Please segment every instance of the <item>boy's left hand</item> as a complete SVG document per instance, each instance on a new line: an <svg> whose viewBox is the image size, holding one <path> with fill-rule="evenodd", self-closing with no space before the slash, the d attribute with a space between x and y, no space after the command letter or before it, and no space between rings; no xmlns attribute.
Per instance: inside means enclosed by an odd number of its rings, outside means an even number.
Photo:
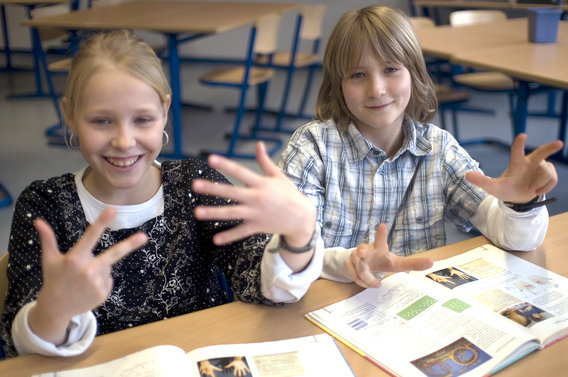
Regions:
<svg viewBox="0 0 568 377"><path fill-rule="evenodd" d="M356 249L351 252L350 257L346 259L345 264L346 270L355 283L364 288L374 287L375 289L381 285L380 279L376 277L375 273L390 272L413 271L424 270L429 268L433 265L433 261L429 258L417 256L403 257L391 253L387 243L388 231L386 224L382 223L377 226L377 231L373 243L368 244L362 243L358 245Z"/></svg>
<svg viewBox="0 0 568 377"><path fill-rule="evenodd" d="M524 203L528 202L537 196L544 195L553 189L556 185L558 181L557 173L554 167L551 163L546 161L547 158L562 149L563 145L562 141L558 140L543 145L537 148L529 154L525 155L526 134L519 134L512 143L510 162L508 167L499 178L490 178L478 172L468 172L465 177L469 182L483 189L488 193L496 197L501 200L516 203Z"/></svg>

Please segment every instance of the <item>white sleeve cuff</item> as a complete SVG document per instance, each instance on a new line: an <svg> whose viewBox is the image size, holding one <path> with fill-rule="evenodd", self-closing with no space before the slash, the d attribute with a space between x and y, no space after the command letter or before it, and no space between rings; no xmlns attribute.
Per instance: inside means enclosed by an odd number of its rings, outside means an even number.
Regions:
<svg viewBox="0 0 568 377"><path fill-rule="evenodd" d="M71 320L67 330L68 336L66 342L58 346L39 337L33 332L29 326L28 321L29 311L35 306L36 302L34 301L22 307L16 316L12 325L12 336L15 347L19 355L28 354L38 354L46 356L75 356L81 354L89 347L96 335L97 324L94 314L90 312L75 316Z"/></svg>
<svg viewBox="0 0 568 377"><path fill-rule="evenodd" d="M489 194L480 204L475 214L471 217L470 222L484 235L499 247L507 250L524 251L530 251L535 249L541 245L545 237L548 225L548 212L546 206L538 207L525 212L518 212L506 206L502 201Z"/></svg>
<svg viewBox="0 0 568 377"><path fill-rule="evenodd" d="M334 247L325 249L324 263L322 273L320 277L326 279L344 283L353 282L353 279L349 275L345 267L345 261L350 257L351 253L355 248L347 249L340 247Z"/></svg>
<svg viewBox="0 0 568 377"><path fill-rule="evenodd" d="M264 297L274 302L296 302L302 298L310 286L320 275L323 263L324 248L322 238L318 235L313 256L306 268L300 272L294 273L282 258L279 252L280 236L275 234L267 245L262 259L261 268L261 291ZM316 230L319 235L319 228Z"/></svg>

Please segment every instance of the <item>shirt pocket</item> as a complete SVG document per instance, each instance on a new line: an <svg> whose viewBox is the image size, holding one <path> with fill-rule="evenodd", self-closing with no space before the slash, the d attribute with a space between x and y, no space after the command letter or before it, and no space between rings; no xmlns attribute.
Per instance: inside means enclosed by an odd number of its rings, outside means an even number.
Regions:
<svg viewBox="0 0 568 377"><path fill-rule="evenodd" d="M444 245L445 241L444 214L443 206L435 204L420 203L416 205L409 205L406 210L400 213L396 221L395 230L391 244L391 249L405 251L399 255L410 255Z"/></svg>
<svg viewBox="0 0 568 377"><path fill-rule="evenodd" d="M353 222L349 217L345 211L340 215L333 213L327 213L323 215L322 236L326 248L333 247L339 247L350 248L357 245L357 237Z"/></svg>

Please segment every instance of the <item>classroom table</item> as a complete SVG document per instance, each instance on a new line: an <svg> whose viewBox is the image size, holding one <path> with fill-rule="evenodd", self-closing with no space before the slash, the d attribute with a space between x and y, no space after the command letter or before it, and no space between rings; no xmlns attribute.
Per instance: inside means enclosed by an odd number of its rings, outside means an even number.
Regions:
<svg viewBox="0 0 568 377"><path fill-rule="evenodd" d="M529 90L529 84L533 82L563 89L564 93L558 138L566 142L566 115L568 104L568 71L565 66L568 59L568 21L560 21L557 43L533 43L528 41L528 18L516 18L489 23L455 27L447 25L430 28L421 28L416 31L424 53L460 64L480 69L501 72L517 79L519 84L514 112L514 135L525 132L526 125ZM561 161L566 162L566 156L562 153L556 156Z"/></svg>
<svg viewBox="0 0 568 377"><path fill-rule="evenodd" d="M36 7L42 5L52 5L66 3L70 3L72 8L77 6L78 0L0 0L0 9L4 47L2 52L4 53L6 61L5 66L2 70L9 71L17 70L12 66L12 54L14 53L10 45L5 8L6 5L18 5L26 7L27 16L29 17L30 11ZM42 81L42 77L36 49L41 47L36 44L39 43L32 33L30 33L30 39L32 43L32 52L34 60L33 67L35 78L35 90L33 93L21 95L9 95L8 98L30 98L49 97L50 93L44 93Z"/></svg>
<svg viewBox="0 0 568 377"><path fill-rule="evenodd" d="M305 313L331 304L360 292L361 288L353 284L340 283L324 280L318 280L312 284L306 295L299 302L278 307L236 302L98 337L83 355L70 358L46 357L35 355L28 355L0 361L0 375L4 377L23 376L44 372L84 367L108 361L158 344L174 344L188 351L206 345L234 343L259 342L318 334L323 331L303 317ZM568 259L565 254L568 241L568 212L551 217L548 233L542 246L531 252L513 252L518 256L564 276L568 276ZM568 340L563 340L543 350L534 352L501 371L496 376L503 377L559 376L566 368L566 356L568 352ZM436 260L450 257L482 245L488 242L485 237L477 237L428 251L423 254ZM357 377L389 375L344 345L338 344Z"/></svg>
<svg viewBox="0 0 568 377"><path fill-rule="evenodd" d="M439 8L456 9L491 9L507 11L509 10L520 11L525 11L529 8L535 8L542 7L559 9L563 10L563 16L568 10L568 4L560 4L546 3L542 1L538 4L536 0L534 3L519 3L515 0L487 1L465 0L413 0L411 3L411 12L416 13L415 9L417 8L422 10L421 14L425 16L429 16L429 8L434 8L434 18L439 24L439 16L437 11Z"/></svg>
<svg viewBox="0 0 568 377"><path fill-rule="evenodd" d="M275 13L283 14L301 9L302 3L242 2L193 1L189 2L177 1L136 1L98 7L72 12L68 14L25 21L21 24L33 27L45 26L61 28L71 31L95 29L124 29L143 30L161 33L168 37L168 57L172 98L171 106L172 112L174 151L171 157L184 157L182 143L181 95L179 57L178 45L183 42L209 35L225 32L244 26L253 24L255 20L263 16ZM243 43L243 52L247 44Z"/></svg>

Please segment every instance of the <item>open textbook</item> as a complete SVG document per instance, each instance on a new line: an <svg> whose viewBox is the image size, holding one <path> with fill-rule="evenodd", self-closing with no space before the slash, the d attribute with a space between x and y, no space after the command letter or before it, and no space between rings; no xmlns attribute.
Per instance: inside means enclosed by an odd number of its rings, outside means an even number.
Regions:
<svg viewBox="0 0 568 377"><path fill-rule="evenodd" d="M198 348L187 353L179 347L168 345L155 346L106 363L84 368L58 372L46 373L32 377L148 377L185 377L237 376L244 377L293 377L297 376L312 377L328 376L335 377L355 377L332 337L326 334L268 342L239 344L216 345Z"/></svg>
<svg viewBox="0 0 568 377"><path fill-rule="evenodd" d="M435 376L464 376L475 377L489 375L533 351L551 344L568 335L568 279L490 245L485 245L454 257L435 262L432 268L426 271L394 274L384 279L381 287L367 289L352 297L307 314L307 318L378 366L394 376L414 377Z"/></svg>

